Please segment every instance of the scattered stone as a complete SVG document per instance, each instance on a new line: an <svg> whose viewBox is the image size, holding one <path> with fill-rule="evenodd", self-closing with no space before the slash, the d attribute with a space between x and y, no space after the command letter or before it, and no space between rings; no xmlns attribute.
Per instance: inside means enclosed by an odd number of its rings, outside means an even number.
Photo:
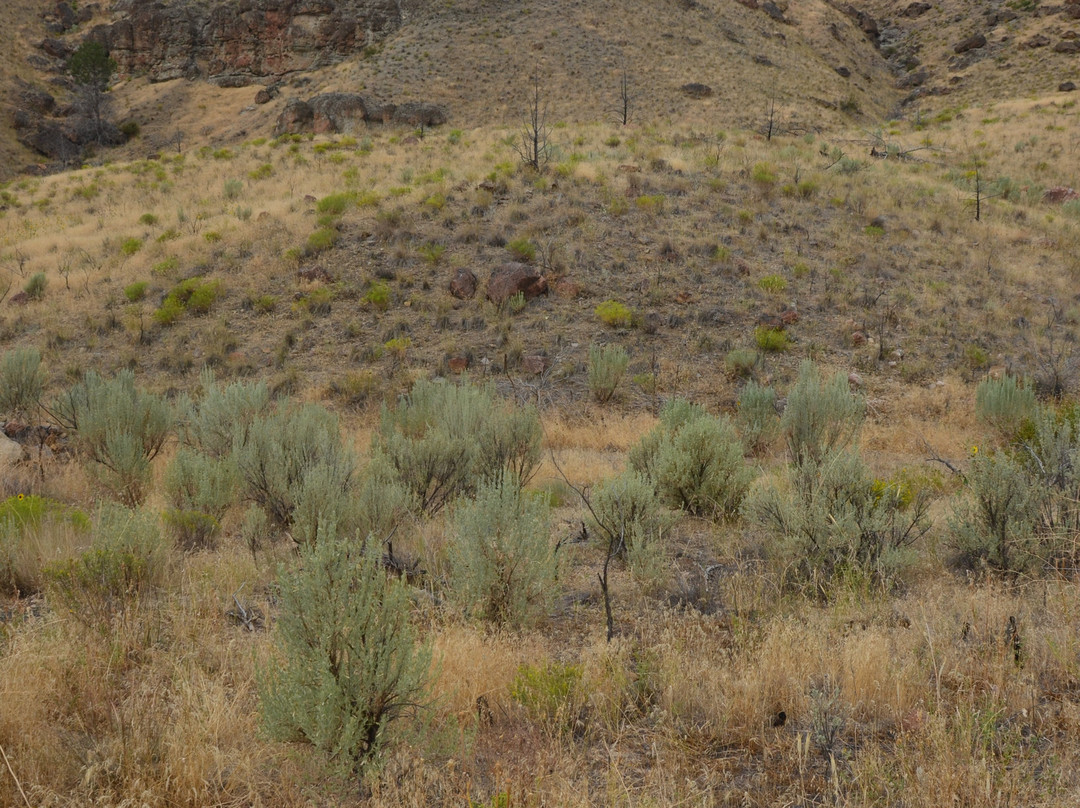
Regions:
<svg viewBox="0 0 1080 808"><path fill-rule="evenodd" d="M288 101L277 119L274 131L275 136L286 134L300 134L306 131L313 124L314 112L309 104L299 99L293 98Z"/></svg>
<svg viewBox="0 0 1080 808"><path fill-rule="evenodd" d="M908 89L922 86L929 78L929 72L924 68L909 73L897 80L896 85L897 89Z"/></svg>
<svg viewBox="0 0 1080 808"><path fill-rule="evenodd" d="M1034 49L1047 46L1051 43L1051 40L1046 36L1042 34L1036 34L1036 35L1027 40L1024 44L1029 48Z"/></svg>
<svg viewBox="0 0 1080 808"><path fill-rule="evenodd" d="M851 342L854 347L859 347L866 344L866 337L861 331L857 331L852 333L850 337Z"/></svg>
<svg viewBox="0 0 1080 808"><path fill-rule="evenodd" d="M1080 198L1080 194L1074 188L1063 186L1057 186L1044 191L1042 199L1045 203L1059 204Z"/></svg>
<svg viewBox="0 0 1080 808"><path fill-rule="evenodd" d="M511 297L519 292L523 294L527 300L548 292L547 280L535 267L517 262L508 262L494 270L488 282L486 297L499 306Z"/></svg>
<svg viewBox="0 0 1080 808"><path fill-rule="evenodd" d="M448 118L448 113L445 107L435 104L423 102L408 102L395 107L392 116L392 121L399 124L417 127L430 127L445 124Z"/></svg>
<svg viewBox="0 0 1080 808"><path fill-rule="evenodd" d="M1053 51L1057 53L1072 54L1080 53L1080 39L1063 39L1054 46Z"/></svg>
<svg viewBox="0 0 1080 808"><path fill-rule="evenodd" d="M784 15L784 13L775 3L770 0L765 0L765 2L761 3L760 8L773 19L779 22L788 22Z"/></svg>
<svg viewBox="0 0 1080 808"><path fill-rule="evenodd" d="M786 327L794 324L798 322L800 318L798 311L794 309L787 309L780 313L780 317L781 323Z"/></svg>
<svg viewBox="0 0 1080 808"><path fill-rule="evenodd" d="M546 356L537 354L523 356L521 362L521 368L525 373L536 376L541 375L545 372L550 365L550 359Z"/></svg>
<svg viewBox="0 0 1080 808"><path fill-rule="evenodd" d="M555 282L552 287L553 291L557 297L564 299L574 299L583 295L585 290L583 285L575 281L563 278Z"/></svg>
<svg viewBox="0 0 1080 808"><path fill-rule="evenodd" d="M657 333L662 323L662 319L658 312L652 311L647 311L643 317L642 330L645 334L650 335Z"/></svg>
<svg viewBox="0 0 1080 808"><path fill-rule="evenodd" d="M297 271L297 275L298 279L311 283L315 282L326 283L330 283L334 280L328 270L321 266L313 266Z"/></svg>
<svg viewBox="0 0 1080 808"><path fill-rule="evenodd" d="M317 134L342 132L351 130L356 122L364 122L367 118L367 106L362 96L352 93L326 93L312 97L307 103L312 112L312 130Z"/></svg>
<svg viewBox="0 0 1080 808"><path fill-rule="evenodd" d="M930 3L924 2L911 2L902 13L902 16L909 18L916 18L920 16L931 9Z"/></svg>
<svg viewBox="0 0 1080 808"><path fill-rule="evenodd" d="M691 98L701 99L713 96L713 89L708 85L696 82L691 82L681 86L680 89L683 94Z"/></svg>
<svg viewBox="0 0 1080 808"><path fill-rule="evenodd" d="M25 291L21 291L11 296L8 300L9 305L24 306L30 302L31 298Z"/></svg>
<svg viewBox="0 0 1080 808"><path fill-rule="evenodd" d="M24 449L20 444L9 438L6 435L0 434L0 474L9 470L23 459Z"/></svg>
<svg viewBox="0 0 1080 808"><path fill-rule="evenodd" d="M851 73L850 69L845 66L839 66L835 68L835 72L842 77L846 78L850 77Z"/></svg>
<svg viewBox="0 0 1080 808"><path fill-rule="evenodd" d="M764 54L758 54L752 57L752 61L756 64L763 66L771 67L775 66L773 62Z"/></svg>
<svg viewBox="0 0 1080 808"><path fill-rule="evenodd" d="M473 298L477 290L478 280L475 274L470 270L466 268L459 268L451 279L449 285L449 291L455 297L464 300Z"/></svg>
<svg viewBox="0 0 1080 808"><path fill-rule="evenodd" d="M456 374L460 374L467 370L470 364L469 359L466 355L460 355L460 354L451 357L448 361L448 366L451 371Z"/></svg>
<svg viewBox="0 0 1080 808"><path fill-rule="evenodd" d="M974 50L980 49L986 46L987 42L986 37L981 33L970 36L963 40L954 47L954 53L961 54Z"/></svg>
<svg viewBox="0 0 1080 808"><path fill-rule="evenodd" d="M849 385L854 389L861 389L864 385L864 381L860 375L856 372L850 372L848 378Z"/></svg>
<svg viewBox="0 0 1080 808"><path fill-rule="evenodd" d="M876 19L866 12L849 3L839 8L842 12L853 19L861 31L876 45L880 43L880 29Z"/></svg>
<svg viewBox="0 0 1080 808"><path fill-rule="evenodd" d="M1071 92L1076 90L1076 84L1071 81L1066 81L1059 84L1057 88L1059 92Z"/></svg>
<svg viewBox="0 0 1080 808"><path fill-rule="evenodd" d="M262 88L255 94L254 103L258 105L262 105L270 102L277 94L276 90L269 88Z"/></svg>

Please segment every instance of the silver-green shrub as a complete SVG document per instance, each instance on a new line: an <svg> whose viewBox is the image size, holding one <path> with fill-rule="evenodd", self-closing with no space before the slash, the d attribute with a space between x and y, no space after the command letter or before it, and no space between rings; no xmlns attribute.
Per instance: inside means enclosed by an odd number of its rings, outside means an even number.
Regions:
<svg viewBox="0 0 1080 808"><path fill-rule="evenodd" d="M951 544L963 561L973 564L983 564L1001 571L1013 573L1029 570L1040 560L1039 539L1036 533L1041 493L1033 484L1024 467L1005 452L977 454L967 475L968 496L957 505L948 522Z"/></svg>
<svg viewBox="0 0 1080 808"><path fill-rule="evenodd" d="M41 398L45 380L39 351L34 348L16 348L4 354L0 362L0 413L17 416L28 414L34 410Z"/></svg>
<svg viewBox="0 0 1080 808"><path fill-rule="evenodd" d="M720 518L735 514L750 484L752 473L743 460L743 446L729 418L712 416L699 407L680 400L666 406L661 415L661 423L631 450L629 458L631 468L649 479L665 503L695 515Z"/></svg>
<svg viewBox="0 0 1080 808"><path fill-rule="evenodd" d="M317 541L304 546L299 564L282 569L279 574L280 612L275 628L276 656L259 670L260 715L269 734L278 740L308 743L355 774L387 744L394 723L422 705L427 698L431 657L430 647L419 642L409 620L411 601L405 584L388 578L382 567L380 548L374 543L340 540L331 528L322 529Z"/></svg>
<svg viewBox="0 0 1080 808"><path fill-rule="evenodd" d="M455 598L470 615L491 621L518 626L528 623L544 613L555 594L556 561L551 540L550 509L540 498L523 495L519 481L508 473L481 483L474 499L460 499L455 506L451 519L449 554L450 585Z"/></svg>
<svg viewBox="0 0 1080 808"><path fill-rule="evenodd" d="M492 387L421 380L392 409L384 408L374 450L387 459L410 494L416 507L429 514L434 514L459 495L470 495L481 481L498 477L507 471L524 484L539 465L541 431L538 413L534 407L517 408L497 398Z"/></svg>
<svg viewBox="0 0 1080 808"><path fill-rule="evenodd" d="M847 379L839 373L824 381L815 364L808 360L801 364L796 385L789 392L781 423L781 430L786 440L791 459L795 464L811 461L820 463L828 454L848 447L857 437L864 417L865 403L862 397L851 394Z"/></svg>
<svg viewBox="0 0 1080 808"><path fill-rule="evenodd" d="M163 397L137 388L131 370L122 370L114 378L106 380L94 371L88 371L81 382L77 383L53 403L51 412L58 421L73 431L75 445L89 462L89 470L99 483L123 504L132 507L143 502L150 482L151 464L171 432L174 421L173 409Z"/></svg>
<svg viewBox="0 0 1080 808"><path fill-rule="evenodd" d="M812 585L819 594L828 594L830 584L840 576L854 572L888 583L905 560L905 551L928 531L927 501L923 491L913 491L907 484L875 480L856 451L832 451L820 460L810 458L788 467L786 478L760 486L747 498L742 511L747 518L765 528L776 541L770 549L793 582Z"/></svg>
<svg viewBox="0 0 1080 808"><path fill-rule="evenodd" d="M999 379L987 378L976 387L976 416L994 428L1005 441L1009 441L1016 436L1025 420L1034 415L1036 408L1035 394L1031 388L1023 386L1015 377L1005 375Z"/></svg>
<svg viewBox="0 0 1080 808"><path fill-rule="evenodd" d="M588 354L588 383L591 394L599 403L604 403L612 398L625 372L629 362L629 356L625 349L618 345L603 346L594 344L590 346Z"/></svg>
<svg viewBox="0 0 1080 808"><path fill-rule="evenodd" d="M235 458L244 497L261 506L276 526L293 532L293 539L302 544L314 541L324 520L330 522L344 535L351 535L351 518L355 508L350 495L356 464L355 456L342 443L337 417L322 407L312 403L298 407L285 407L269 415L254 417L249 424L237 427L244 435L235 437Z"/></svg>
<svg viewBox="0 0 1080 808"><path fill-rule="evenodd" d="M776 407L777 395L773 388L760 385L751 380L743 388L738 398L738 406L735 423L745 445L752 452L760 451L770 444L779 433L780 421Z"/></svg>
<svg viewBox="0 0 1080 808"><path fill-rule="evenodd" d="M269 415L271 411L270 395L265 382L236 382L223 388L216 382L213 371L207 367L200 376L201 395L195 403L185 398L178 407L179 415L178 433L182 442L214 458L222 459L230 455L236 446L246 443L248 429L255 419Z"/></svg>
<svg viewBox="0 0 1080 808"><path fill-rule="evenodd" d="M645 570L654 566L663 554L663 533L668 521L664 508L652 484L640 473L631 469L616 476L602 480L594 489L590 503L593 514L593 529L606 539L614 539L614 554L627 558L632 568Z"/></svg>
<svg viewBox="0 0 1080 808"><path fill-rule="evenodd" d="M211 546L216 538L220 528L220 521L237 496L239 480L237 467L231 456L219 459L182 446L167 468L164 477L165 494L171 506L164 514L165 521L173 530L180 545L186 549L198 549Z"/></svg>

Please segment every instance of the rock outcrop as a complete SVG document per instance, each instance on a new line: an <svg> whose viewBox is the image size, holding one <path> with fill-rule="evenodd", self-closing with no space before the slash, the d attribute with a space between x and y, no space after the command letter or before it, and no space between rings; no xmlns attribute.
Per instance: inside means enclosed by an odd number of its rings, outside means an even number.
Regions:
<svg viewBox="0 0 1080 808"><path fill-rule="evenodd" d="M439 105L421 102L410 102L399 105L389 104L371 107L361 95L350 93L328 93L315 96L306 101L294 98L287 101L276 122L274 135L315 133L320 134L353 131L357 124L366 122L383 123L395 123L416 127L428 127L444 124L447 119L447 110Z"/></svg>
<svg viewBox="0 0 1080 808"><path fill-rule="evenodd" d="M201 77L225 86L237 86L333 64L373 44L401 26L418 0L215 0L209 3L193 3L186 0L118 0L111 9L120 18L110 24L96 26L89 35L105 44L123 72L147 75L153 81Z"/></svg>

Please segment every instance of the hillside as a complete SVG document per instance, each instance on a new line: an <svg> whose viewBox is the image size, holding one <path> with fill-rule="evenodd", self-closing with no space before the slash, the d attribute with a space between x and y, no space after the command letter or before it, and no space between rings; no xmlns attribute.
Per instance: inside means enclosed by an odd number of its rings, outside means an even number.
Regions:
<svg viewBox="0 0 1080 808"><path fill-rule="evenodd" d="M214 21L190 34L195 49L132 35L112 94L114 120L139 125L126 144L26 175L15 171L30 158L4 128L0 216L0 426L0 562L0 805L513 806L517 805L1076 805L1080 690L1078 579L1080 228L1079 96L1058 86L1076 76L1074 3L700 0L554 0L307 3L249 0L229 19L215 3L111 4L54 37L72 47L89 30L116 39L139 12ZM31 85L67 102L55 59L40 71L13 59L0 69L7 100ZM52 21L35 3L6 4L0 22L32 54ZM296 52L260 48L251 32L268 30ZM446 113L446 123L412 124L400 110ZM324 116L281 124L304 100ZM976 33L987 41L958 55L956 45ZM625 75L630 120L616 116ZM363 689L390 680L388 701ZM267 67L311 62L278 77Z"/></svg>

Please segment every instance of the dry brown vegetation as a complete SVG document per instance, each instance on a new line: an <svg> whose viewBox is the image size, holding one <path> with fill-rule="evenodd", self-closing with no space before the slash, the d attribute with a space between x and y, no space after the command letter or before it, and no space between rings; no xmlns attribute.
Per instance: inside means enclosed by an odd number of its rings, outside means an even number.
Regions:
<svg viewBox="0 0 1080 808"><path fill-rule="evenodd" d="M1080 599L1073 561L1015 576L956 564L947 529L975 456L1003 445L974 414L975 385L989 373L1022 376L1065 411L1078 393L1080 206L1044 203L1045 188L1077 185L1078 106L1069 94L1048 94L1034 63L983 95L975 80L889 120L894 99L859 88L860 123L833 109L821 120L796 97L845 98L811 36L840 14L823 3L807 3L787 74L810 77L779 99L784 119L817 122L766 140L759 132L763 111L738 102L768 96L767 71L749 61L706 103L664 102L663 88L698 79L725 64L706 43L691 63L679 38L731 32L751 55L773 29L735 3L697 3L715 29L677 14L635 121L625 128L610 121L615 91L581 92L578 74L618 68L619 42L639 42L649 2L624 15L592 2L573 31L556 24L562 3L535 2L528 32L510 35L514 4L447 2L369 57L319 74L325 88L362 82L392 97L449 101L454 123L421 133L376 126L346 135L269 139L270 111L234 115L252 93L177 82L152 88L135 78L117 95L145 132L124 156L48 177L20 177L3 186L0 239L0 355L30 345L42 351L50 394L95 369L107 376L131 368L141 386L174 397L195 391L205 365L223 381L266 379L276 397L317 402L342 415L343 441L367 455L380 412L418 379L453 375L451 359L510 399L540 407L545 455L528 491L554 505L551 544L560 543L559 596L542 618L515 629L467 620L446 589L448 516L409 516L394 539L394 551L428 571L413 582L413 622L435 651L432 696L360 785L310 746L271 741L260 726L256 671L270 660L280 606L276 569L296 563L296 550L285 537L250 552L241 535L245 502L228 508L215 549L169 552L159 578L101 621L63 609L41 566L79 555L88 539L66 523L35 534L17 560L34 593L6 593L0 607L0 803L7 805L851 805L1073 805L1080 799ZM615 562L610 573L616 635L608 640L598 579L606 552L579 497L626 468L628 451L655 425L662 402L679 397L731 415L748 378L787 394L804 358L850 378L868 405L860 449L876 480L912 479L930 495L932 527L894 577L851 575L818 592L792 584L765 529L742 516L716 522L680 514L666 527L660 569ZM0 496L43 495L92 515L105 496L76 457L55 444L0 478ZM523 169L515 149L525 85L504 82L526 47L549 72L542 88L552 101L551 162L542 174ZM542 269L554 291L517 309L485 301L482 286L492 268L522 257ZM612 401L599 405L588 395L587 354L592 343L622 345L631 361ZM167 295L193 277L216 286L204 311L167 312ZM773 438L746 459L759 485L783 475L784 440ZM487 53L476 94L461 100L471 62L449 50L462 37ZM176 452L173 440L155 461L146 510L165 510L164 470ZM546 671L553 699L536 705L515 684L524 671ZM473 269L482 283L475 299L453 298L447 284L457 268ZM630 326L605 325L595 308L610 299L633 310ZM48 281L41 299L10 303L38 272ZM177 127L188 133L180 149L157 147ZM784 344L764 343L783 315ZM986 198L975 221L975 170Z"/></svg>

